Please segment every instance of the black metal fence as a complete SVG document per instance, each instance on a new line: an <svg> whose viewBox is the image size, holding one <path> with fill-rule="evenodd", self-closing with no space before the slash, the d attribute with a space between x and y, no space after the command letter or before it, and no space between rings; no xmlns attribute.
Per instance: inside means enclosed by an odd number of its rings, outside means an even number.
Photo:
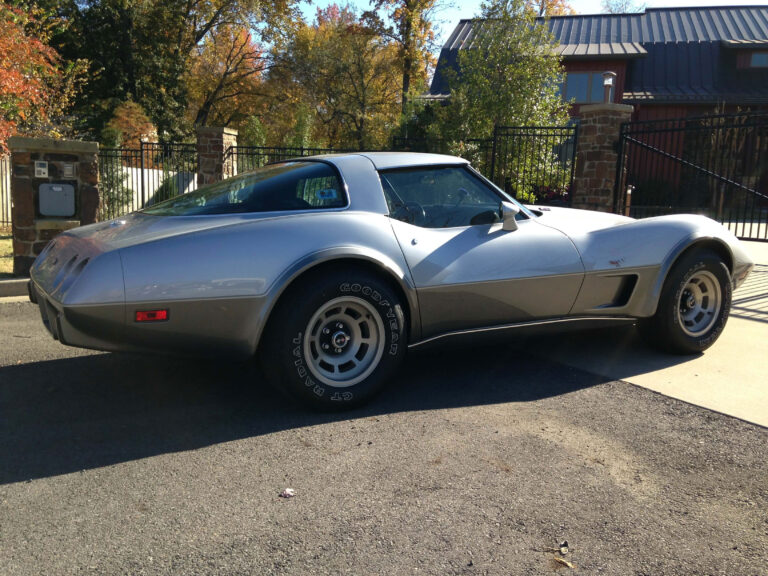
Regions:
<svg viewBox="0 0 768 576"><path fill-rule="evenodd" d="M571 200L570 193L574 176L576 145L578 134L578 127L573 125L558 127L499 127L495 131L490 159L490 179L518 200L528 203L563 205L569 205Z"/></svg>
<svg viewBox="0 0 768 576"><path fill-rule="evenodd" d="M11 164L9 155L0 156L0 228L11 226L12 217L11 212Z"/></svg>
<svg viewBox="0 0 768 576"><path fill-rule="evenodd" d="M768 114L764 112L626 123L622 126L616 195L616 210L637 217L643 217L677 213L699 213L720 221L741 239L768 240Z"/></svg>
<svg viewBox="0 0 768 576"><path fill-rule="evenodd" d="M471 139L457 143L396 138L389 149L393 151L414 151L453 154L467 158L480 172L521 201L533 203L568 204L573 171L577 130L575 126L564 127L499 127L490 139ZM102 200L100 219L110 219L197 188L198 156L195 144L142 143L140 148L101 148L99 154L99 165ZM350 149L279 147L230 146L226 152L225 163L231 162L238 174L278 161L314 155L358 151Z"/></svg>
<svg viewBox="0 0 768 576"><path fill-rule="evenodd" d="M99 155L100 189L102 198L100 220L118 217L124 214L192 190L197 189L198 156L195 144L164 143L141 143L140 148L100 148Z"/></svg>
<svg viewBox="0 0 768 576"><path fill-rule="evenodd" d="M566 205L570 203L570 195L575 165L575 149L578 129L576 125L559 127L536 126L526 127L497 127L491 139L470 139L460 142L399 138L393 140L392 148L396 150L452 154L467 158L477 170L511 195L522 202L543 204Z"/></svg>
<svg viewBox="0 0 768 576"><path fill-rule="evenodd" d="M576 139L578 130L576 126L554 127L535 126L531 127L498 127L490 139L469 139L459 142L450 142L438 139L419 139L394 137L389 150L435 153L458 155L469 160L477 170L515 197L523 202L566 205L570 200L569 195L573 177ZM229 149L239 173L259 167L271 162L312 155L339 152L354 152L354 149L256 147L236 146Z"/></svg>

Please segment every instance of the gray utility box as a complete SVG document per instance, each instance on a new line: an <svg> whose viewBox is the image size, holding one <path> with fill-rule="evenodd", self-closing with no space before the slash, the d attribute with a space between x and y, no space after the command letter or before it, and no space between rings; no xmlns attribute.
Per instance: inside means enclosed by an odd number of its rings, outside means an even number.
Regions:
<svg viewBox="0 0 768 576"><path fill-rule="evenodd" d="M75 189L72 184L56 183L45 183L40 185L39 190L39 211L41 216L46 217L70 217L74 216L76 210L75 197Z"/></svg>

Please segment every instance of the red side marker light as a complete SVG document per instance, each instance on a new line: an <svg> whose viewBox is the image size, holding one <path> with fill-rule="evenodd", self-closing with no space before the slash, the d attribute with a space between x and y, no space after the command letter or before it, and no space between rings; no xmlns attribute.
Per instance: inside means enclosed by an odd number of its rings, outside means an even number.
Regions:
<svg viewBox="0 0 768 576"><path fill-rule="evenodd" d="M156 310L136 311L135 316L135 322L151 322L168 321L168 309L160 309Z"/></svg>

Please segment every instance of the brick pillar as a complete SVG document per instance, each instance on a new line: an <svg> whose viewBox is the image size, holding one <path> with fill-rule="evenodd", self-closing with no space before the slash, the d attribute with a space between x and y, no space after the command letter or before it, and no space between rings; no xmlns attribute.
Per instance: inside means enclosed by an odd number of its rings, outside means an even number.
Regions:
<svg viewBox="0 0 768 576"><path fill-rule="evenodd" d="M65 141L42 138L11 137L9 141L12 170L11 184L13 244L14 252L14 274L23 276L28 274L34 259L51 239L64 230L95 222L98 214L99 202L98 146L97 142ZM74 213L63 215L42 214L39 198L39 188L44 184L72 186L74 191ZM36 172L35 161L45 162L46 175Z"/></svg>
<svg viewBox="0 0 768 576"><path fill-rule="evenodd" d="M199 127L197 132L198 169L197 186L213 183L232 176L236 175L236 159L234 154L228 153L229 146L237 146L237 130L220 127Z"/></svg>
<svg viewBox="0 0 768 576"><path fill-rule="evenodd" d="M584 105L580 107L580 121L576 155L576 165L573 184L572 207L607 212L613 212L614 194L618 157L618 145L621 124L630 120L633 110L631 105L604 103L592 105Z"/></svg>

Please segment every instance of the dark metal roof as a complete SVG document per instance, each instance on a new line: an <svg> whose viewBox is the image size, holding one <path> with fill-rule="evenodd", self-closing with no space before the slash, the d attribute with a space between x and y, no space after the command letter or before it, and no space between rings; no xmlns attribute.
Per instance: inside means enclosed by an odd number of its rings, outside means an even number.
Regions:
<svg viewBox="0 0 768 576"><path fill-rule="evenodd" d="M742 39L736 40L722 40L721 45L726 48L737 50L749 50L762 49L768 46L768 39L752 39L750 40Z"/></svg>
<svg viewBox="0 0 768 576"><path fill-rule="evenodd" d="M572 44L562 44L558 46L557 52L563 59L576 58L580 59L597 58L602 59L619 58L624 59L644 56L646 52L645 48L640 44L635 42L614 42L610 43L594 43Z"/></svg>
<svg viewBox="0 0 768 576"><path fill-rule="evenodd" d="M719 7L664 8L648 9L643 13L612 15L607 14L552 17L538 22L546 23L559 43L558 52L565 60L610 59L629 59L624 98L628 101L679 101L716 102L726 100L734 102L759 100L768 103L768 72L761 70L749 70L748 76L736 74L736 49L762 49L768 42L768 6L724 6ZM472 46L487 24L483 19L461 20L442 49L430 91L433 96L447 94L449 90L443 70L457 67L458 51Z"/></svg>

